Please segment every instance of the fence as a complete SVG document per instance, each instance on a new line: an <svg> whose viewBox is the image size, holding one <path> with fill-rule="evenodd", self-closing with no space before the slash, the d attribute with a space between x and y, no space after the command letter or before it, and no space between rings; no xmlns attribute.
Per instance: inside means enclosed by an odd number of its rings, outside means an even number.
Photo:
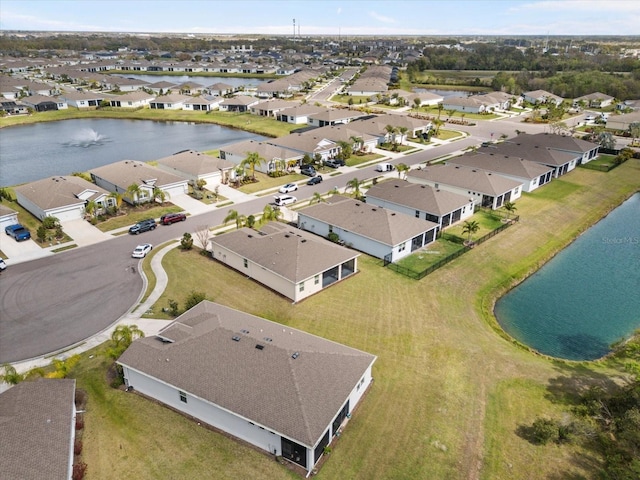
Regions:
<svg viewBox="0 0 640 480"><path fill-rule="evenodd" d="M386 257L384 261L384 266L396 272L415 280L419 280L452 261L472 249L473 246L481 244L504 230L513 224L519 221L519 216L515 216L506 223L495 229L485 235L474 241L472 246L464 246L459 250L433 264L424 270L417 272L408 268L389 262ZM450 241L460 238L443 232L440 237Z"/></svg>

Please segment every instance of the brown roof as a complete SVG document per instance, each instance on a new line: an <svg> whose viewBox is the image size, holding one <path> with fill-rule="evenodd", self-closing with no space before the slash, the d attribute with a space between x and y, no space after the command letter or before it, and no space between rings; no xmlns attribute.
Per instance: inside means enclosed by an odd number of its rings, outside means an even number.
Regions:
<svg viewBox="0 0 640 480"><path fill-rule="evenodd" d="M522 183L507 178L503 176L480 170L451 165L441 165L426 168L409 170L407 179L415 178L427 180L433 182L452 186L493 196L501 195L517 187L522 185Z"/></svg>
<svg viewBox="0 0 640 480"><path fill-rule="evenodd" d="M120 358L118 362L230 411L269 430L311 447L315 445L346 401L350 393L375 360L376 356L286 326L207 301L203 301L178 318L154 337L141 338L133 342Z"/></svg>
<svg viewBox="0 0 640 480"><path fill-rule="evenodd" d="M219 245L230 250L256 264L296 284L343 263L358 256L359 254L308 232L276 222L271 222L261 232L248 228L242 228L211 238L211 245Z"/></svg>
<svg viewBox="0 0 640 480"><path fill-rule="evenodd" d="M447 160L447 164L459 165L472 168L481 169L490 172L532 180L553 171L553 168L516 156L511 156L492 152L490 148L482 149L481 153L464 155Z"/></svg>
<svg viewBox="0 0 640 480"><path fill-rule="evenodd" d="M334 195L326 201L301 209L298 214L312 218L389 246L395 246L427 231L437 227L435 223L419 219L397 212L339 195Z"/></svg>
<svg viewBox="0 0 640 480"><path fill-rule="evenodd" d="M183 178L149 165L145 163L133 160L124 160L93 169L89 171L90 174L108 181L112 184L125 188L134 183L141 185L146 184L160 187L178 183L187 182Z"/></svg>
<svg viewBox="0 0 640 480"><path fill-rule="evenodd" d="M68 480L70 476L69 465L72 455L71 438L74 426L75 379L41 379L36 381L24 381L0 394L0 461L2 478L26 480Z"/></svg>
<svg viewBox="0 0 640 480"><path fill-rule="evenodd" d="M367 204L370 198L376 198L400 205L416 209L439 216L443 216L470 204L471 199L462 195L443 190L436 189L431 186L411 183L404 180L396 179L391 179L386 181L380 182L367 190Z"/></svg>
<svg viewBox="0 0 640 480"><path fill-rule="evenodd" d="M189 173L195 175L202 175L229 169L233 168L236 164L216 157L192 150L186 150L164 158L158 159L157 163L176 170Z"/></svg>
<svg viewBox="0 0 640 480"><path fill-rule="evenodd" d="M257 153L266 160L269 161L275 158L279 158L285 160L292 160L302 158L303 154L297 151L280 146L254 140L245 140L225 146L220 147L220 151L242 156L251 153Z"/></svg>
<svg viewBox="0 0 640 480"><path fill-rule="evenodd" d="M82 205L87 201L99 199L98 198L109 195L108 191L100 187L77 176L55 176L22 185L15 187L15 191L41 209L45 210L73 205Z"/></svg>

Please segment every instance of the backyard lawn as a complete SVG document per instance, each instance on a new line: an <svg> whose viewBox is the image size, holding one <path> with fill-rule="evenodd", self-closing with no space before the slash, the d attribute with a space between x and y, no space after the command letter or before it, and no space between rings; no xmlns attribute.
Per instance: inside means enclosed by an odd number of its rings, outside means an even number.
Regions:
<svg viewBox="0 0 640 480"><path fill-rule="evenodd" d="M375 380L316 477L320 479L430 479L460 480L594 478L593 461L579 445L533 445L518 432L541 414L561 419L568 412L559 400L560 395L604 376L610 378L620 374L604 362L576 363L557 361L533 354L501 333L491 312L495 298L538 267L637 189L640 184L640 162L633 160L608 173L578 169L531 194L524 195L517 203L520 222L418 282L381 267L379 260L361 254L358 274L296 305L255 282L195 251L171 250L162 261L169 275L169 285L153 309L158 314L172 298L182 307L189 292L204 292L208 299L378 355L373 373ZM269 457L137 395L107 387L105 360L95 352L87 352L73 371L79 387L89 392L85 425L83 457L88 466L88 479L110 479L121 474L138 479L212 478L253 478L266 479L295 478L288 470Z"/></svg>

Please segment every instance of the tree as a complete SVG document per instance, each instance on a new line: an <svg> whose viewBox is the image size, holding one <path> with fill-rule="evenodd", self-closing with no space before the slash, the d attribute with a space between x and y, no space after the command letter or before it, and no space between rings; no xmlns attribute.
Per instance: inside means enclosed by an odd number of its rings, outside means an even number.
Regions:
<svg viewBox="0 0 640 480"><path fill-rule="evenodd" d="M349 139L352 143L352 150L356 152L361 151L363 145L362 141L362 137L355 135L352 136L351 135Z"/></svg>
<svg viewBox="0 0 640 480"><path fill-rule="evenodd" d="M156 186L155 185L152 192L152 196L155 201L159 201L162 205L166 199L168 195L168 193Z"/></svg>
<svg viewBox="0 0 640 480"><path fill-rule="evenodd" d="M393 143L395 146L395 135L397 132L397 128L391 125L386 125L384 129L387 133L387 140L389 143Z"/></svg>
<svg viewBox="0 0 640 480"><path fill-rule="evenodd" d="M597 141L602 148L612 150L615 148L616 140L610 132L606 132L602 131L604 132L599 133L597 137Z"/></svg>
<svg viewBox="0 0 640 480"><path fill-rule="evenodd" d="M125 191L125 195L131 202L134 205L138 203L139 197L141 193L141 189L139 185L134 183L127 187L127 190Z"/></svg>
<svg viewBox="0 0 640 480"><path fill-rule="evenodd" d="M353 195L354 193L355 198L361 198L361 193L360 188L363 184L364 183L357 178L353 178L353 179L347 182L347 190L353 190Z"/></svg>
<svg viewBox="0 0 640 480"><path fill-rule="evenodd" d="M97 204L94 200L90 200L86 203L85 208L85 212L93 218L95 215L97 208Z"/></svg>
<svg viewBox="0 0 640 480"><path fill-rule="evenodd" d="M640 138L640 122L632 122L629 126L629 132L632 138L631 146L635 145L637 139Z"/></svg>
<svg viewBox="0 0 640 480"><path fill-rule="evenodd" d="M407 133L409 129L407 127L401 126L403 127L398 127L397 130L400 134L400 141L401 145L403 143L403 139L405 138Z"/></svg>
<svg viewBox="0 0 640 480"><path fill-rule="evenodd" d="M517 210L517 208L514 202L509 201L505 201L503 206L504 208L507 212L507 219L509 219L511 214Z"/></svg>
<svg viewBox="0 0 640 480"><path fill-rule="evenodd" d="M272 205L268 204L264 207L260 222L260 224L264 224L273 221L277 221L282 216L282 212L278 208L274 208Z"/></svg>
<svg viewBox="0 0 640 480"><path fill-rule="evenodd" d="M257 152L250 152L244 160L239 164L244 167L249 167L251 171L251 176L254 182L256 180L255 175L255 168L261 164L266 160L260 156Z"/></svg>
<svg viewBox="0 0 640 480"><path fill-rule="evenodd" d="M11 385L15 385L19 383L24 379L24 375L17 372L15 368L10 364L6 363L2 365L3 372L0 376L0 381L7 384Z"/></svg>
<svg viewBox="0 0 640 480"><path fill-rule="evenodd" d="M318 192L314 192L314 193L310 200L309 201L309 205L313 204L314 203L320 203L324 201L324 199L320 193Z"/></svg>
<svg viewBox="0 0 640 480"><path fill-rule="evenodd" d="M185 302L185 311L189 310L195 306L199 303L206 299L206 295L204 293L200 292L192 291L187 298Z"/></svg>
<svg viewBox="0 0 640 480"><path fill-rule="evenodd" d="M422 103L420 98L417 97L413 99L413 105L415 110L417 110L421 107Z"/></svg>
<svg viewBox="0 0 640 480"><path fill-rule="evenodd" d="M114 347L124 350L130 346L135 339L144 337L144 333L137 325L133 324L131 325L118 325L112 333L110 339Z"/></svg>
<svg viewBox="0 0 640 480"><path fill-rule="evenodd" d="M206 249L208 245L208 240L210 236L210 231L208 225L200 225L196 227L195 235L201 247L206 253Z"/></svg>
<svg viewBox="0 0 640 480"><path fill-rule="evenodd" d="M41 244L44 242L47 236L47 229L42 225L41 225L37 228L36 233L36 235Z"/></svg>
<svg viewBox="0 0 640 480"><path fill-rule="evenodd" d="M122 204L123 198L123 194L119 192L113 192L107 197L114 199L116 211L119 211Z"/></svg>
<svg viewBox="0 0 640 480"><path fill-rule="evenodd" d="M404 163L400 163L396 165L396 168L398 172L398 177L401 178L404 176L405 180L406 178L406 174L410 169L410 167Z"/></svg>
<svg viewBox="0 0 640 480"><path fill-rule="evenodd" d="M473 220L469 221L465 221L463 225L462 233L464 234L468 234L468 238L467 242L471 244L471 236L476 233L480 228L480 226L477 221Z"/></svg>
<svg viewBox="0 0 640 480"><path fill-rule="evenodd" d="M191 250L193 246L193 239L191 234L187 232L185 232L181 240L181 248L184 250Z"/></svg>
<svg viewBox="0 0 640 480"><path fill-rule="evenodd" d="M58 359L54 359L52 362L55 370L47 375L47 378L67 378L69 375L72 368L78 363L80 359L80 355L76 354L64 360ZM124 352L125 348L120 353Z"/></svg>
<svg viewBox="0 0 640 480"><path fill-rule="evenodd" d="M225 226L228 222L233 221L236 223L236 228L238 229L242 227L243 225L244 216L240 214L237 210L231 209L226 216L223 221L223 222Z"/></svg>
<svg viewBox="0 0 640 480"><path fill-rule="evenodd" d="M343 160L347 161L346 160L351 157L352 151L352 146L349 142L343 141L339 141L337 142L340 147L340 152L339 157Z"/></svg>

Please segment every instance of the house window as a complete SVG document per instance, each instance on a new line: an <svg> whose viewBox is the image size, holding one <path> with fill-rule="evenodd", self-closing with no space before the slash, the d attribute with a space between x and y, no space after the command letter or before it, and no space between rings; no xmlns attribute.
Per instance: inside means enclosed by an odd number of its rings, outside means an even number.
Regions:
<svg viewBox="0 0 640 480"><path fill-rule="evenodd" d="M248 261L247 259L243 259L244 267L247 268L248 268Z"/></svg>
<svg viewBox="0 0 640 480"><path fill-rule="evenodd" d="M180 401L184 403L187 403L187 397L185 392L181 391L179 391Z"/></svg>
<svg viewBox="0 0 640 480"><path fill-rule="evenodd" d="M415 211L415 216L416 218L420 218L420 211L418 210Z"/></svg>
<svg viewBox="0 0 640 480"><path fill-rule="evenodd" d="M315 275L314 279L314 283L315 285L319 284L320 276L321 275Z"/></svg>
<svg viewBox="0 0 640 480"><path fill-rule="evenodd" d="M299 292L303 292L304 290L304 283L300 283L302 284L299 284Z"/></svg>
<svg viewBox="0 0 640 480"><path fill-rule="evenodd" d="M407 245L403 243L403 244L400 245L398 249L398 252L401 252L405 250L406 246Z"/></svg>
<svg viewBox="0 0 640 480"><path fill-rule="evenodd" d="M329 225L328 229L329 233L333 233L333 226L331 225Z"/></svg>

